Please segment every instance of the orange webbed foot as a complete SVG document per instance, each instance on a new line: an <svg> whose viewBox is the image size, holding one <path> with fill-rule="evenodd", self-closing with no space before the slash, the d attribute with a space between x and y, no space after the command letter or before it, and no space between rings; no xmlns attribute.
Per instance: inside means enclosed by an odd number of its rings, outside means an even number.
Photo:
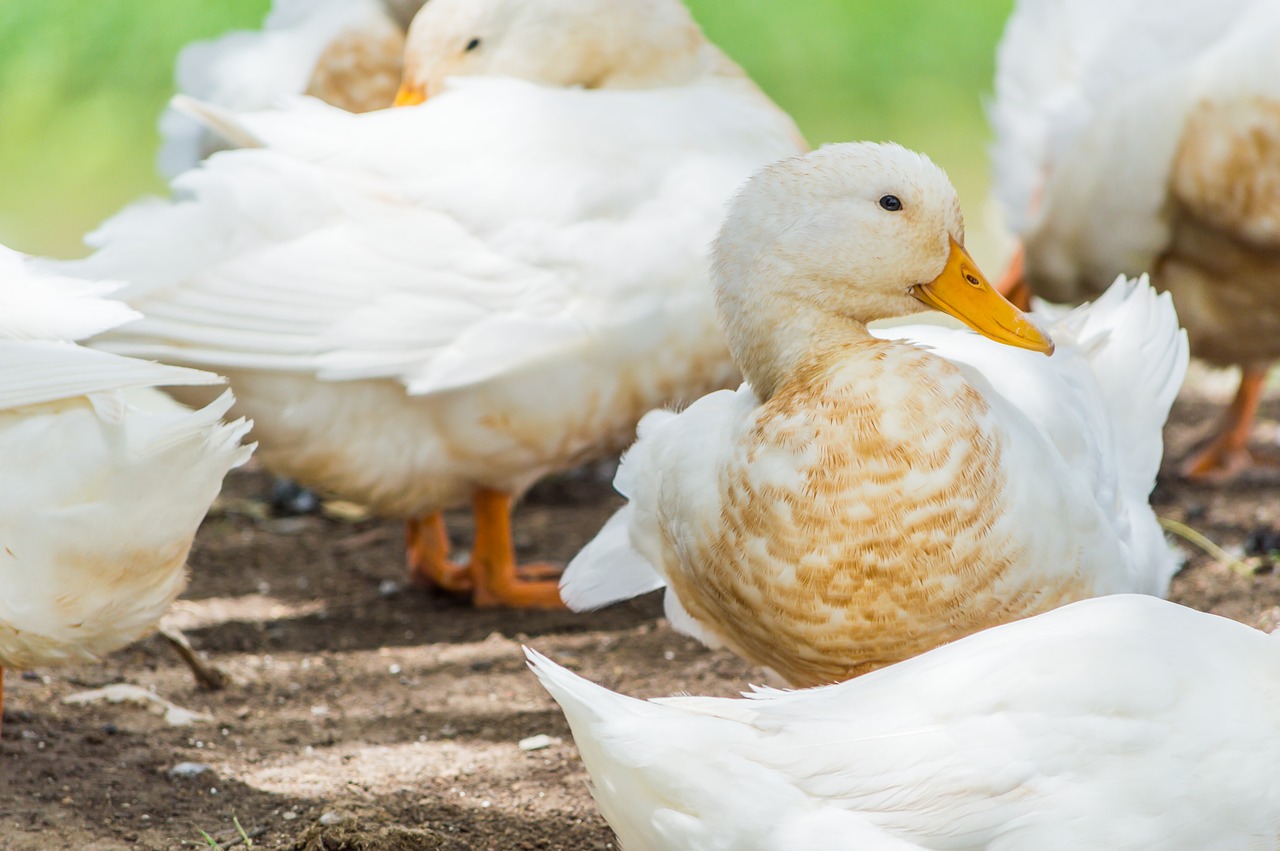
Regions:
<svg viewBox="0 0 1280 851"><path fill-rule="evenodd" d="M517 566L511 538L510 524L511 496L501 491L481 489L474 494L473 505L476 522L476 537L471 560L471 572L475 590L473 598L478 607L504 607L560 610L566 608L559 595L558 578L562 568L544 562Z"/></svg>
<svg viewBox="0 0 1280 851"><path fill-rule="evenodd" d="M461 594L470 593L475 589L470 566L456 564L448 559L449 542L443 516L437 512L422 517L409 520L406 524L406 546L409 585Z"/></svg>

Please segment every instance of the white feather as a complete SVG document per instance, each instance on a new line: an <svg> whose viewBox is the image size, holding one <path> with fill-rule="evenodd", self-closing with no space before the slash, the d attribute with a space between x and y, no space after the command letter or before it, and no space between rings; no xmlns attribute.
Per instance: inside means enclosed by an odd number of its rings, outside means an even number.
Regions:
<svg viewBox="0 0 1280 851"><path fill-rule="evenodd" d="M843 684L793 692L759 689L746 699L676 698L646 702L612 694L529 650L530 667L565 712L592 783L593 796L627 851L804 851L820 849L1178 849L1271 847L1280 828L1280 792L1268 781L1280 756L1280 640L1228 620L1144 596L1119 595L1083 601L1035 617L993 628Z"/></svg>

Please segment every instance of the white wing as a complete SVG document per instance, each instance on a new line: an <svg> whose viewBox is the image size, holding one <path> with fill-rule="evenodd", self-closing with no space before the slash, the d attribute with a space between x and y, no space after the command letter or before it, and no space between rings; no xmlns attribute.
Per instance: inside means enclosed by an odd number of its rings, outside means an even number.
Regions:
<svg viewBox="0 0 1280 851"><path fill-rule="evenodd" d="M78 340L102 332L140 315L123 303L102 298L107 294L120 288L120 284L44 275L39 285L32 285L27 257L0 244L0 340Z"/></svg>
<svg viewBox="0 0 1280 851"><path fill-rule="evenodd" d="M326 380L393 377L414 393L431 393L479 382L551 356L587 350L591 342L685 304L701 310L711 296L703 286L705 248L722 216L724 202L755 167L796 150L794 128L784 115L753 97L728 97L720 83L646 92L583 92L494 79L466 81L419 107L356 116L313 103L290 111L238 117L241 125L268 148L222 153L174 183L181 200L129 210L94 236L99 254L72 267L78 275L130 279L123 296L147 316L107 338L111 350L211 367L309 371Z"/></svg>
<svg viewBox="0 0 1280 851"><path fill-rule="evenodd" d="M613 695L531 653L531 666L566 713L603 812L628 848L752 849L903 848L1255 847L1248 841L1272 840L1280 815L1280 792L1249 782L1267 777L1280 751L1279 725L1269 702L1277 687L1278 641L1242 625L1147 597L1122 595L1083 601L1030 619L987 630L894 666L833 686L794 692L760 690L747 700L675 698L645 703ZM841 823L854 825L859 842L842 843ZM1232 725L1220 724L1221 703L1232 705Z"/></svg>
<svg viewBox="0 0 1280 851"><path fill-rule="evenodd" d="M958 332L941 324L904 324L872 332L884 338L906 339L924 345L966 369L972 383L1005 409L998 418L1014 438L1013 447L1026 454L1025 469L1055 469L1053 488L1070 489L1077 498L1100 508L1138 572L1127 588L1163 596L1178 565L1176 553L1168 547L1148 502L1162 458L1162 431L1174 398L1183 382L1189 358L1187 339L1168 295L1157 295L1145 277L1133 282L1121 278L1096 302L1082 306L1051 326L1050 333L1059 347L1052 359L1003 346L971 332ZM1052 467L1031 438L1034 430L1057 450L1058 458Z"/></svg>

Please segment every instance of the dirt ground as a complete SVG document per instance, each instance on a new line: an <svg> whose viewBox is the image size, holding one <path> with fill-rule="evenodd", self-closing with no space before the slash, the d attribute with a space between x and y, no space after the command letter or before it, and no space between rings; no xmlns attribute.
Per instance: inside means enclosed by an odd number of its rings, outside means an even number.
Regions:
<svg viewBox="0 0 1280 851"><path fill-rule="evenodd" d="M233 677L233 685L219 692L202 691L168 645L153 637L91 666L7 674L3 735L0 739L0 849L209 848L202 832L224 847L290 848L312 851L417 849L609 849L617 844L593 805L565 722L522 663L522 641L615 690L646 697L675 692L732 695L760 674L726 653L707 651L667 628L656 596L591 615L477 610L400 585L404 575L401 526L356 517L272 517L265 509L266 475L252 470L233 475L191 551L191 584L172 617L196 646ZM1226 489L1191 487L1172 472L1208 428L1234 387L1231 375L1197 370L1167 429L1167 464L1154 498L1158 514L1188 523L1237 555L1251 539L1280 528L1280 474L1263 472ZM521 558L567 560L620 502L600 476L582 475L539 485L518 511L516 538ZM1280 624L1280 581L1266 557L1253 558L1250 578L1185 545L1189 563L1174 583L1174 600L1270 630ZM74 693L122 682L136 684L214 719L179 728L133 704L69 705L62 701ZM1280 418L1280 394L1271 393L1258 442L1274 443ZM457 513L449 518L455 546L464 551L471 539L468 517ZM552 738L547 747L522 750L519 742L541 734Z"/></svg>

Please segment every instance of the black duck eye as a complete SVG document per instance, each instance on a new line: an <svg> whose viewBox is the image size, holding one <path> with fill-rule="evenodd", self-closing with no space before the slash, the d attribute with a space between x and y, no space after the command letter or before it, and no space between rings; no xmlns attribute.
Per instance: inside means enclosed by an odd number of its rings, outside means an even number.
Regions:
<svg viewBox="0 0 1280 851"><path fill-rule="evenodd" d="M903 205L899 198L893 195L884 195L879 200L879 204L884 210L893 212L900 211Z"/></svg>
<svg viewBox="0 0 1280 851"><path fill-rule="evenodd" d="M475 50L480 46L481 42L480 38L472 38L468 43L465 48L465 52L471 52Z"/></svg>

